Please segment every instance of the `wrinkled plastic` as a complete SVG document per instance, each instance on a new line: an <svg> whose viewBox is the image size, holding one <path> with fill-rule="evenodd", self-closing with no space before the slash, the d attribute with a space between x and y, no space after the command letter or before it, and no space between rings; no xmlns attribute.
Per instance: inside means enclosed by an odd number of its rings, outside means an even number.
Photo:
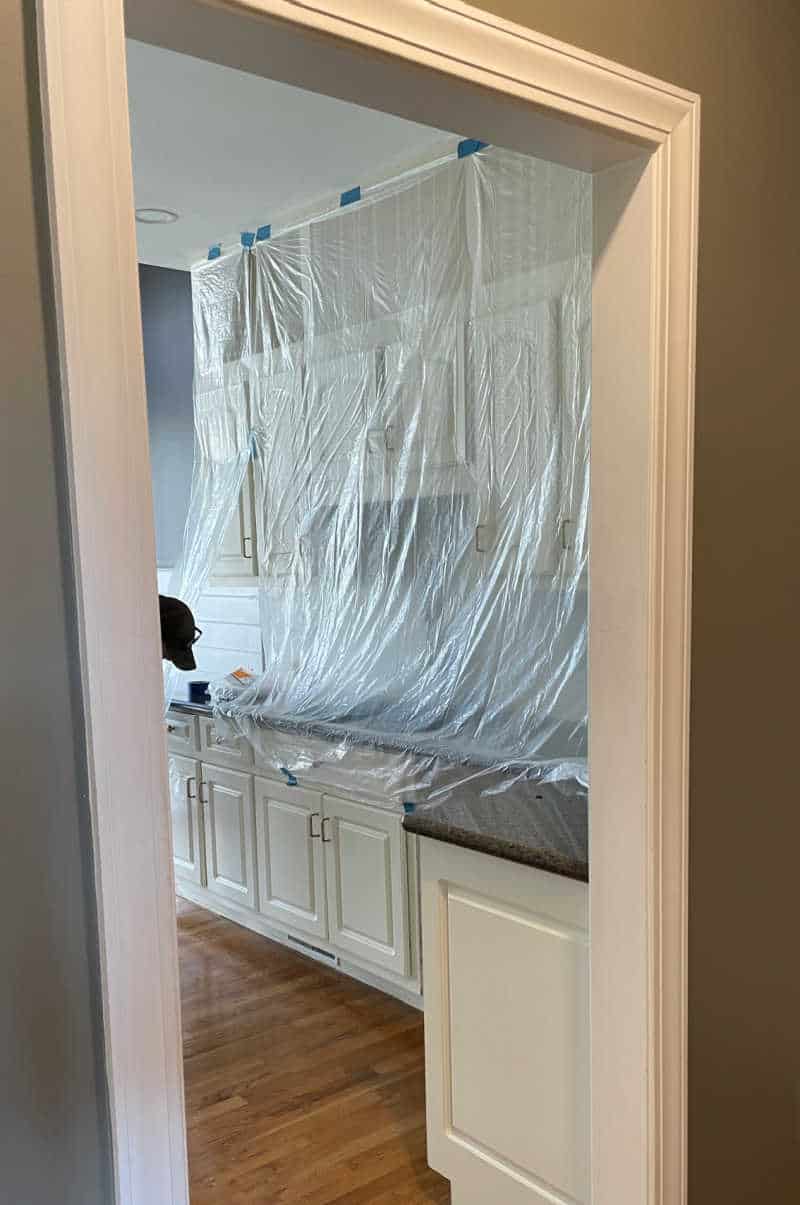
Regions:
<svg viewBox="0 0 800 1205"><path fill-rule="evenodd" d="M232 512L251 455L255 480L265 673L243 690L224 680L211 688L216 712L249 738L265 764L321 781L423 802L463 785L495 793L522 779L587 781L587 555L591 278L591 180L582 173L494 148L395 180L357 204L194 271L198 453L184 561L171 593L196 601Z"/></svg>

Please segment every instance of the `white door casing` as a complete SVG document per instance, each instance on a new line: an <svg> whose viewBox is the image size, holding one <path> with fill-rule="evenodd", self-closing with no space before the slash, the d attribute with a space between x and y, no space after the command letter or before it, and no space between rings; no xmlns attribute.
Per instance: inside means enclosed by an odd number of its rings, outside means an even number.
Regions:
<svg viewBox="0 0 800 1205"><path fill-rule="evenodd" d="M592 1189L594 1205L677 1205L686 1199L686 973L689 643L692 455L700 103L695 95L452 0L315 0L233 0L226 11L178 0L188 18L178 23L172 8L140 0L129 13L138 35L203 56L202 39L214 29L207 57L219 57L235 12L277 20L268 38L231 36L232 64L258 71L262 56L280 53L276 76L290 67L294 84L349 89L349 99L375 105L375 79L395 107L413 91L417 119L445 129L467 124L488 140L506 141L585 170L642 154L647 170L619 190L617 220L609 222L595 272L593 338L591 700ZM155 599L156 584L136 259L121 0L37 0L37 27L61 394L85 715L116 1205L186 1205L187 1190L170 826ZM618 520L642 516L631 541L620 536ZM345 81L335 65L346 47L356 48ZM625 441L613 438L633 416ZM618 983L627 984L621 1009Z"/></svg>

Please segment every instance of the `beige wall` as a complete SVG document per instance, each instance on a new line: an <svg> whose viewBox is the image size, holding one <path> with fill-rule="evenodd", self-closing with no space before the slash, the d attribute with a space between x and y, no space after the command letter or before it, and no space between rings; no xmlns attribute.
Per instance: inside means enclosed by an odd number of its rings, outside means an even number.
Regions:
<svg viewBox="0 0 800 1205"><path fill-rule="evenodd" d="M701 93L703 103L697 409L691 804L690 934L690 1205L800 1202L800 736L800 175L800 0L482 0L482 8Z"/></svg>

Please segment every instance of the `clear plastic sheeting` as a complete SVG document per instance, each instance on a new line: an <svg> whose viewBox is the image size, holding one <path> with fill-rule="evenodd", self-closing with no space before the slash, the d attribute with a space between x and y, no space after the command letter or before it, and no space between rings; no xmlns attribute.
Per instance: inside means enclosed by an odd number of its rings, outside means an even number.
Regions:
<svg viewBox="0 0 800 1205"><path fill-rule="evenodd" d="M195 442L192 485L181 558L172 572L168 593L195 609L235 511L251 457L251 425L248 400L251 362L250 263L247 257L239 255L213 261L192 277L193 312ZM166 703L173 699L179 673L172 665L164 665Z"/></svg>
<svg viewBox="0 0 800 1205"><path fill-rule="evenodd" d="M258 525L259 595L266 672L243 690L224 680L213 687L214 710L249 738L266 764L328 783L357 779L364 791L424 803L456 788L496 793L521 780L587 779L587 555L591 278L591 179L575 171L493 148L404 176L353 205L194 271L198 452L185 555L173 592L191 603L203 586L252 456Z"/></svg>

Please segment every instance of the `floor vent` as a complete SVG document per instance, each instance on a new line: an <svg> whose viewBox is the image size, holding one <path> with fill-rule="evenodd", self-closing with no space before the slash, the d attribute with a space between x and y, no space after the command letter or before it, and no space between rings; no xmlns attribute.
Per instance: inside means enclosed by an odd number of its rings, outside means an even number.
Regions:
<svg viewBox="0 0 800 1205"><path fill-rule="evenodd" d="M309 943L291 935L287 935L287 944L295 948L301 953L320 962L334 966L338 965L338 958L336 954L314 946Z"/></svg>

